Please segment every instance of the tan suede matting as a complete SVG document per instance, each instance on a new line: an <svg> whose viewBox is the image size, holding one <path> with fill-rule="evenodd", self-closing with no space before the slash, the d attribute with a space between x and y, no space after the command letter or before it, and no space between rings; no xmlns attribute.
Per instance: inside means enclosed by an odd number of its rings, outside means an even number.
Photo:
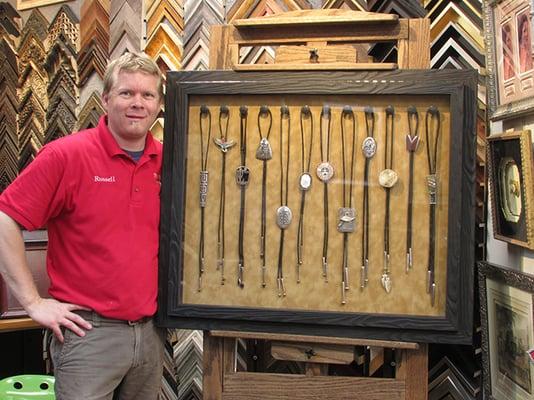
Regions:
<svg viewBox="0 0 534 400"><path fill-rule="evenodd" d="M189 112L189 129L186 190L183 277L183 303L322 311L341 311L386 314L441 316L445 315L448 223L450 117L448 97L425 96L342 95L336 96L267 95L248 96L196 96L191 98ZM353 201L357 215L356 231L349 235L350 288L345 306L341 304L341 271L343 235L337 231L337 209L342 206L342 175L340 118L343 105L352 105L357 121L356 157ZM438 152L439 187L436 232L436 302L433 308L426 290L426 279L429 239L429 207L425 177L428 173L425 138L425 114L430 105L437 106L441 114L441 133ZM276 223L276 211L280 204L280 107L283 103L289 106L291 115L291 153L289 205L293 213L293 222L286 231L283 264L287 297L278 297L276 281L280 231ZM385 141L385 109L389 104L395 108L394 145L394 169L399 175L399 181L391 191L390 243L392 291L387 294L380 283L383 268L383 243L385 211L385 191L378 183L379 172L384 169ZM314 141L311 171L314 183L307 194L304 221L304 263L301 270L301 283L296 283L296 242L300 196L298 181L301 170L300 108L309 104L314 118ZM362 211L364 158L360 149L365 135L364 106L372 106L376 115L375 137L378 150L370 164L370 249L369 282L365 289L360 289L360 278L362 231L361 219ZM320 114L323 104L332 108L331 161L335 170L334 178L329 184L329 267L327 284L322 276L323 211L323 184L316 176L315 170L320 161L319 132ZM259 138L257 119L260 104L269 106L274 117L269 140L273 150L273 159L268 161L267 236L267 267L266 288L261 287L260 237L262 161L255 159ZM198 261L200 221L199 192L200 151L199 107L202 103L210 107L212 126L208 165L209 185L206 213L205 250L206 270L203 276L202 291L198 291ZM246 104L249 110L247 136L247 165L252 173L246 193L246 215L244 242L245 262L244 289L237 286L238 241L240 190L235 181L235 170L240 164L239 141L239 108ZM224 104L230 108L228 138L237 142L227 153L226 178L226 225L225 284L221 286L221 274L217 269L217 237L222 159L221 152L212 140L219 135L219 107ZM414 267L409 273L405 273L409 154L406 149L405 138L408 132L407 108L412 105L418 109L420 145L415 155L413 217L413 237Z"/></svg>

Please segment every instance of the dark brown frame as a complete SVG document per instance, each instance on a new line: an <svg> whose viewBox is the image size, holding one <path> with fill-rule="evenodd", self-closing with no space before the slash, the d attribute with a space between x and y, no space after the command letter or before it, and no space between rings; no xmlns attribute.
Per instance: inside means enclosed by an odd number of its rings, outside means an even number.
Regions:
<svg viewBox="0 0 534 400"><path fill-rule="evenodd" d="M476 71L399 70L391 72L280 72L267 73L220 71L198 72L170 72L167 77L164 161L162 177L162 192L158 323L164 327L208 330L217 329L241 331L245 330L277 333L302 334L426 342L472 343L473 279L474 263L475 157ZM206 306L181 303L182 245L184 208L188 114L189 95L236 95L259 94L304 94L323 95L336 94L413 95L448 96L450 100L451 130L448 233L446 315L442 317L425 317L406 315L375 315L360 313L280 310L246 307Z"/></svg>
<svg viewBox="0 0 534 400"><path fill-rule="evenodd" d="M527 292L529 295L532 303L532 294L534 294L534 276L502 266L485 262L478 262L478 271L479 295L481 312L482 344L483 376L484 387L483 385L485 397L489 400L495 400L492 383L491 374L490 333L488 309L487 280L490 279L499 283L506 287L512 287ZM529 316L532 322L533 315L531 313ZM529 398L534 394L534 385L532 388L533 392ZM514 396L511 392L508 396ZM507 353L511 349L506 349Z"/></svg>

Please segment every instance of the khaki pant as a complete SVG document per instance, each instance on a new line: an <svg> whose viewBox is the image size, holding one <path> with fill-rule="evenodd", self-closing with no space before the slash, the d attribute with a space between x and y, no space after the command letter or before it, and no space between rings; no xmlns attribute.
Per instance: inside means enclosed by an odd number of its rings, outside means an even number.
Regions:
<svg viewBox="0 0 534 400"><path fill-rule="evenodd" d="M104 318L93 312L76 312L93 325L93 329L87 331L85 337L80 337L69 330L65 330L63 344L53 337L50 348L52 361L54 366L56 400L146 400L157 399L161 382L164 338L164 330L154 326L152 319L142 322L130 324L125 321Z"/></svg>

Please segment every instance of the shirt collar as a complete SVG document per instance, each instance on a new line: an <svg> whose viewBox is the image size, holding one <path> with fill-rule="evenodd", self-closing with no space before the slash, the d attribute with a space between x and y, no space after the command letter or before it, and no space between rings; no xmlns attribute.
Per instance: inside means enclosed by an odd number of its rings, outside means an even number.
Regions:
<svg viewBox="0 0 534 400"><path fill-rule="evenodd" d="M100 117L98 125L98 131L101 142L109 156L111 157L119 155L127 155L120 147L111 133L108 127L107 122L107 114ZM157 155L157 151L152 134L149 130L146 136L145 143L144 155L153 156Z"/></svg>

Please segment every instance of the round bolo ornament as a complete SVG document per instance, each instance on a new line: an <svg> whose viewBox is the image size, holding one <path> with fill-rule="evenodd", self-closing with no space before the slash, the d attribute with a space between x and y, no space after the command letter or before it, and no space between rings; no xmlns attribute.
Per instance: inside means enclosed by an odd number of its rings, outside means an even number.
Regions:
<svg viewBox="0 0 534 400"><path fill-rule="evenodd" d="M382 187L387 188L391 188L397 183L398 179L398 175L394 170L390 169L385 169L380 172L379 177L379 183Z"/></svg>
<svg viewBox="0 0 534 400"><path fill-rule="evenodd" d="M283 205L284 206L280 206L277 210L277 221L276 219L277 224L280 229L284 229L288 228L291 223L292 219L292 213L291 209L287 206Z"/></svg>
<svg viewBox="0 0 534 400"><path fill-rule="evenodd" d="M332 165L328 162L323 162L318 165L317 170L317 175L320 180L325 183L329 182L332 178L334 174L334 170Z"/></svg>
<svg viewBox="0 0 534 400"><path fill-rule="evenodd" d="M362 151L365 158L368 159L372 158L375 155L377 147L376 142L374 138L370 136L369 136L364 139L364 140L362 144Z"/></svg>

